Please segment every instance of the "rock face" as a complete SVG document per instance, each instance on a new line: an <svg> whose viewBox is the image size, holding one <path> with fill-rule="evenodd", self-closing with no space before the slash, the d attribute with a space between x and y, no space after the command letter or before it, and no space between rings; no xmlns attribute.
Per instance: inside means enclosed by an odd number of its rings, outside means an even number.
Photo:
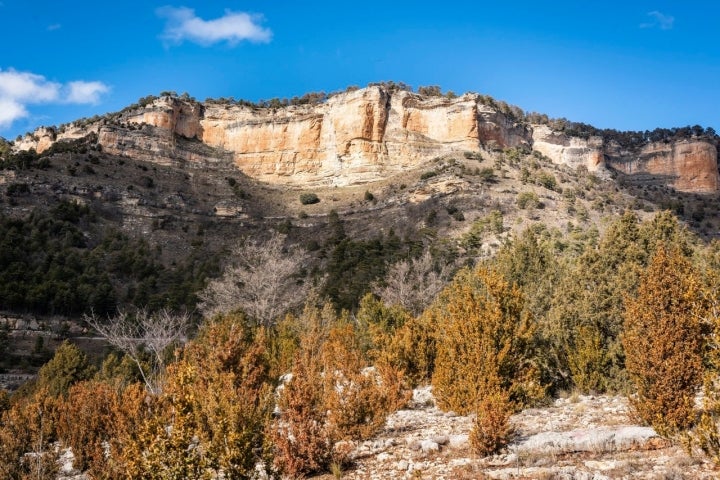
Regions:
<svg viewBox="0 0 720 480"><path fill-rule="evenodd" d="M207 105L197 135L205 144L232 152L237 166L246 174L270 183L307 184L319 183L341 185L371 181L416 165L433 157L458 150L478 151L482 143L493 141L503 148L530 142L529 130L510 121L502 115L480 104L477 95L467 95L451 100L439 97L426 98L404 91L392 93L377 86L333 96L325 104L314 106L288 107L276 110L234 106Z"/></svg>
<svg viewBox="0 0 720 480"><path fill-rule="evenodd" d="M554 163L567 165L572 167L585 166L590 172L595 172L604 168L605 164L603 149L603 141L601 137L592 137L587 140L575 137L571 137L554 131L545 125L533 125L533 149L552 159Z"/></svg>
<svg viewBox="0 0 720 480"><path fill-rule="evenodd" d="M638 182L668 184L680 191L702 193L711 193L718 192L720 185L720 180L718 176L717 151L715 145L703 140L686 140L673 143L651 143L642 148L638 155L622 155L618 157L610 157L608 163L617 170L622 172L631 178L636 177Z"/></svg>
<svg viewBox="0 0 720 480"><path fill-rule="evenodd" d="M591 137L587 139L569 137L563 133L555 132L545 125L533 125L533 148L559 164L565 164L573 167L584 166L591 172L601 172L608 168L620 172L630 181L646 184L660 184L674 187L677 191L700 193L715 193L720 191L720 178L718 174L718 155L716 146L710 141L705 139L693 139L670 142L657 142L649 143L636 150L624 149L615 142L606 142L600 137Z"/></svg>
<svg viewBox="0 0 720 480"><path fill-rule="evenodd" d="M60 132L50 128L42 128L15 143L15 149L35 149L41 153L56 141L77 138L92 132L98 133L98 141L105 151L163 164L180 161L203 162L229 159L246 175L270 183L304 186L357 184L373 181L418 165L439 155L492 148L530 146L558 163L574 167L585 166L589 171L601 173L611 168L639 181L649 181L670 185L678 190L705 193L718 191L717 149L709 140L696 140L646 145L639 151L625 151L618 145L598 137L581 139L553 131L547 126L520 123L486 104L480 95L468 94L455 98L431 97L374 86L335 95L322 104L268 108L222 103L199 103L165 95L147 105L124 111L83 127L71 124Z"/></svg>

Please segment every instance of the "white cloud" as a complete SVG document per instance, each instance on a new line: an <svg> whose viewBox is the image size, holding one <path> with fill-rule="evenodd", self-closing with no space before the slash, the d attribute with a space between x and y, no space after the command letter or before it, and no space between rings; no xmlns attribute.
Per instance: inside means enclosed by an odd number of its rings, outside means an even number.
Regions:
<svg viewBox="0 0 720 480"><path fill-rule="evenodd" d="M167 20L164 31L160 37L168 43L179 44L186 40L203 45L210 45L220 42L227 42L231 47L244 40L259 43L269 42L272 36L272 30L259 26L264 17L241 12L234 12L227 10L224 16L210 20L204 20L196 16L195 10L185 7L178 7L166 6L156 10L157 15Z"/></svg>
<svg viewBox="0 0 720 480"><path fill-rule="evenodd" d="M652 11L647 13L647 16L650 17L650 21L640 24L640 28L658 28L662 30L669 30L673 28L675 19L673 16L667 15L662 13L658 11Z"/></svg>
<svg viewBox="0 0 720 480"><path fill-rule="evenodd" d="M34 104L69 103L79 104L98 103L102 94L109 92L109 87L101 82L72 81L64 85L60 83L47 80L44 76L28 72L19 72L13 69L0 70L0 128L9 127L15 120L29 116L27 106Z"/></svg>
<svg viewBox="0 0 720 480"><path fill-rule="evenodd" d="M6 71L0 70L0 99L12 99L20 102L33 103L37 103L54 101L58 98L61 85L55 82L51 82L47 80L42 76L27 72L19 72L11 69Z"/></svg>
<svg viewBox="0 0 720 480"><path fill-rule="evenodd" d="M8 127L16 120L28 116L28 112L23 105L13 100L0 97L0 128Z"/></svg>
<svg viewBox="0 0 720 480"><path fill-rule="evenodd" d="M72 81L67 84L67 96L65 101L69 103L88 104L95 104L99 103L101 95L106 93L109 91L109 87L101 82L95 81L90 82L80 81Z"/></svg>
<svg viewBox="0 0 720 480"><path fill-rule="evenodd" d="M50 31L54 31L59 29L63 26L61 24L57 23L56 24L52 24L47 27L47 30Z"/></svg>

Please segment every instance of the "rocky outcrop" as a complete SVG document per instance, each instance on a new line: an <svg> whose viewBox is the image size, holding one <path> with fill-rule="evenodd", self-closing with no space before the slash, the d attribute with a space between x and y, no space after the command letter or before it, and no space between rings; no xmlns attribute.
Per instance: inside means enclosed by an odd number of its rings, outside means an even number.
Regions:
<svg viewBox="0 0 720 480"><path fill-rule="evenodd" d="M309 186L316 185L344 185L370 182L421 164L435 157L459 152L527 145L558 163L575 167L582 166L599 174L613 169L634 180L667 184L681 191L707 193L719 190L716 146L709 141L701 139L649 144L633 151L625 150L615 143L599 136L582 139L551 130L547 125L526 125L486 104L484 96L468 94L452 99L372 86L367 88L335 95L322 104L266 108L227 103L200 103L172 96L163 96L144 106L139 106L85 125L71 124L60 129L42 128L15 143L15 149L35 149L40 153L57 141L79 138L91 132L98 133L98 141L106 152L164 164L182 161L203 164L209 161L230 161L247 175L269 183Z"/></svg>
<svg viewBox="0 0 720 480"><path fill-rule="evenodd" d="M699 193L715 193L720 191L720 178L718 174L718 156L716 147L709 139L695 138L670 142L651 142L637 149L625 149L613 141L606 141L601 137L597 136L586 139L568 136L560 132L556 132L544 125L533 125L533 148L551 159L555 163L568 165L572 167L585 166L590 172L601 172L611 169L621 173L627 181L645 184L660 184L670 186L679 191Z"/></svg>
<svg viewBox="0 0 720 480"><path fill-rule="evenodd" d="M529 130L512 122L502 115L480 104L478 95L466 95L452 100L441 97L422 97L406 91L390 92L378 86L334 96L322 105L288 107L280 109L257 109L244 106L206 105L204 118L200 122L201 140L208 145L233 152L235 163L246 174L271 183L308 184L317 183L341 185L368 182L419 164L433 157L460 150L478 151L483 143L491 141L502 147L530 143Z"/></svg>
<svg viewBox="0 0 720 480"><path fill-rule="evenodd" d="M424 97L405 91L391 92L378 86L333 96L324 104L309 106L292 106L276 109L212 103L202 105L170 97L162 97L146 107L124 114L119 125L134 125L138 128L129 130L109 125L99 128L99 141L105 151L168 164L178 157L189 158L177 145L176 138L195 139L207 146L230 154L237 167L249 176L268 182L307 186L312 184L339 185L369 182L420 164L436 156L463 150L478 151L483 144L492 144L501 148L531 143L530 130L481 103L478 95L468 94L458 98Z"/></svg>
<svg viewBox="0 0 720 480"><path fill-rule="evenodd" d="M720 179L718 175L717 152L716 146L705 140L683 140L671 143L657 142L648 144L637 153L631 154L624 152L617 156L613 155L608 156L608 165L626 175L631 180L643 183L658 183L672 186L679 191L701 193L714 193L720 191Z"/></svg>
<svg viewBox="0 0 720 480"><path fill-rule="evenodd" d="M592 137L588 140L575 137L570 137L560 132L553 131L547 125L533 125L533 149L550 158L554 163L567 165L576 168L580 166L586 167L589 171L594 172L601 170L605 167L605 162L603 148L603 139L599 137Z"/></svg>
<svg viewBox="0 0 720 480"><path fill-rule="evenodd" d="M41 153L48 149L57 139L55 128L41 127L31 134L26 135L15 143L14 147L18 150L26 150L35 149L37 153Z"/></svg>

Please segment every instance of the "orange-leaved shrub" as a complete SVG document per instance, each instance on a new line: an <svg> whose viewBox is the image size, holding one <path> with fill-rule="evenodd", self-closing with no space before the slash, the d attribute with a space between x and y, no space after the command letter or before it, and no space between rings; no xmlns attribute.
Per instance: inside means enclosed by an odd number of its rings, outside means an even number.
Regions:
<svg viewBox="0 0 720 480"><path fill-rule="evenodd" d="M702 405L699 418L696 426L685 439L689 441L687 446L697 447L718 466L720 466L720 385L718 381L720 373L720 241L714 239L705 253L703 269L704 279L704 295L708 308L703 326L706 330L706 336L707 346L705 350L705 360L706 370L704 376L704 392Z"/></svg>
<svg viewBox="0 0 720 480"><path fill-rule="evenodd" d="M141 411L145 395L144 389L139 383L129 386L122 392L112 385L101 381L94 380L77 383L70 388L67 398L61 401L58 409L57 434L62 445L71 448L74 455L74 468L87 473L93 478L116 478L124 473L122 462L124 444L123 440L142 418Z"/></svg>
<svg viewBox="0 0 720 480"><path fill-rule="evenodd" d="M57 415L57 399L50 395L46 388L42 388L27 397L21 398L0 414L0 478L7 479L28 479L49 480L55 478L58 468L58 451L53 445L55 438L55 422Z"/></svg>
<svg viewBox="0 0 720 480"><path fill-rule="evenodd" d="M377 299L371 294L367 294L361 301L356 317L360 328L366 330L367 334L361 340L361 346L375 364L392 366L396 370L402 371L408 383L413 386L430 381L433 366L435 351L434 325L423 316L413 318L408 311L398 305L388 306L381 300Z"/></svg>
<svg viewBox="0 0 720 480"><path fill-rule="evenodd" d="M300 337L300 345L295 353L293 367L289 375L284 376L283 383L279 388L278 405L282 415L271 425L270 433L271 441L274 446L274 464L281 471L291 476L299 476L326 470L335 459L334 444L339 440L328 424L324 400L323 381L322 346L326 339L329 325L336 320L333 309L327 304L321 311L317 308L307 305L298 321L304 324L304 331Z"/></svg>
<svg viewBox="0 0 720 480"><path fill-rule="evenodd" d="M631 397L631 403L638 416L662 435L671 436L692 426L695 418L694 400L702 384L704 343L701 319L705 316L706 308L697 272L677 249L669 249L660 244L643 275L636 296L625 300L625 322L622 340L626 356L625 364L636 391L635 396Z"/></svg>
<svg viewBox="0 0 720 480"><path fill-rule="evenodd" d="M127 464L130 478L204 478L208 475L230 478L245 478L251 475L257 463L264 461L265 431L272 408L272 388L267 376L266 337L263 328L251 330L242 316L226 315L214 319L202 328L197 339L187 345L182 358L167 368L166 382L162 393L152 399L149 406L153 413L138 427L132 443L136 453L135 460Z"/></svg>
<svg viewBox="0 0 720 480"><path fill-rule="evenodd" d="M348 321L342 321L330 330L327 341L323 346L323 361L325 389L325 403L329 413L328 422L341 439L361 440L369 438L381 428L388 414L395 411L409 400L401 372L381 360L376 361L374 366L369 366L361 351L356 330L353 324Z"/></svg>
<svg viewBox="0 0 720 480"><path fill-rule="evenodd" d="M481 267L472 271L465 270L458 275L442 294L440 300L430 311L437 326L437 353L432 381L436 400L441 408L464 414L474 412L477 416L471 436L471 444L478 454L490 454L503 446L510 440L509 417L514 410L544 398L546 389L540 384L540 372L535 364L533 351L535 326L530 315L524 308L521 292L515 285L511 285L496 271Z"/></svg>
<svg viewBox="0 0 720 480"><path fill-rule="evenodd" d="M432 307L430 312L437 327L437 351L432 381L437 402L441 408L463 414L473 412L481 398L499 388L509 393L511 400L518 408L544 398L546 389L539 384L539 372L534 363L533 354L535 325L531 317L523 308L523 300L520 290L506 281L495 271L481 267L472 271L462 271L441 295L441 300Z"/></svg>
<svg viewBox="0 0 720 480"><path fill-rule="evenodd" d="M279 389L278 405L281 413L270 429L276 467L285 474L295 477L328 470L332 464L344 464L350 447L348 441L368 438L383 426L386 416L408 399L402 374L396 369L380 360L372 368L361 347L362 337L345 313L338 318L329 304L322 309L307 306L299 322L305 326L295 358L293 369Z"/></svg>
<svg viewBox="0 0 720 480"><path fill-rule="evenodd" d="M508 444L512 429L508 421L513 411L513 406L507 391L497 388L481 398L476 408L476 417L469 438L470 445L476 453L483 456L493 454Z"/></svg>

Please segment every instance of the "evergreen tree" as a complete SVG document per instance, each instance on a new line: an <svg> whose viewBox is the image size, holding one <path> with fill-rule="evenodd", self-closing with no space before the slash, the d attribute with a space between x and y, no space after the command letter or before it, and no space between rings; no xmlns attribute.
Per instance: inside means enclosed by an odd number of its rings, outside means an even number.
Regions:
<svg viewBox="0 0 720 480"><path fill-rule="evenodd" d="M632 405L640 417L663 435L671 435L691 427L695 418L694 405L695 396L702 384L703 364L703 338L701 324L706 308L703 301L700 281L697 273L677 249L668 249L661 245L654 255L651 263L644 272L635 297L625 297L625 329L622 340L626 356L626 368L636 390L636 396L631 397Z"/></svg>
<svg viewBox="0 0 720 480"><path fill-rule="evenodd" d="M38 380L37 387L41 389L46 389L49 395L55 397L62 395L66 395L70 387L75 383L92 378L95 372L95 368L90 363L86 355L76 346L68 341L64 341L56 351L52 359L41 368L38 374Z"/></svg>

